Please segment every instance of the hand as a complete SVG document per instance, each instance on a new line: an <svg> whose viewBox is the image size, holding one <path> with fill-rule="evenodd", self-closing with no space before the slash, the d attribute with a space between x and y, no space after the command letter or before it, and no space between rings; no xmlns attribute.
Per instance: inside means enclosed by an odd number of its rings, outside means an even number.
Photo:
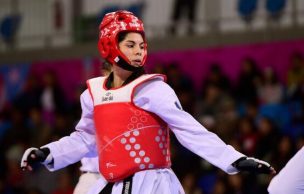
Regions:
<svg viewBox="0 0 304 194"><path fill-rule="evenodd" d="M28 148L24 153L22 157L21 164L22 171L23 170L27 170L32 171L35 165L40 164L38 163L43 163L46 159L50 152L51 151L47 148L37 149L39 148Z"/></svg>
<svg viewBox="0 0 304 194"><path fill-rule="evenodd" d="M268 174L276 174L276 172L274 168L268 163L264 161L256 159L257 158L247 157L243 157L239 159L232 164L234 167L241 171L246 171L255 173Z"/></svg>

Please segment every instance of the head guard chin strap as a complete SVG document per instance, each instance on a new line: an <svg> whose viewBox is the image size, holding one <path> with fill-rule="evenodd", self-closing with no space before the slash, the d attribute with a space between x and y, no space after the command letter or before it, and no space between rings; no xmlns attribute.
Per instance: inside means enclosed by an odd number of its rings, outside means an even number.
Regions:
<svg viewBox="0 0 304 194"><path fill-rule="evenodd" d="M139 70L143 68L143 66L139 66L137 67L133 66L130 64L125 60L122 57L118 56L114 59L114 60L116 64L120 67L125 70L134 72Z"/></svg>

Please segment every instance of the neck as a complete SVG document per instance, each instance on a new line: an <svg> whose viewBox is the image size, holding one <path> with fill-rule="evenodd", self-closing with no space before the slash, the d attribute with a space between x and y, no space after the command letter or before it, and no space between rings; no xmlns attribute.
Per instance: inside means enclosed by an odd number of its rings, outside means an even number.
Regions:
<svg viewBox="0 0 304 194"><path fill-rule="evenodd" d="M114 65L113 68L114 79L113 80L113 86L114 88L121 87L123 84L132 73L131 71L128 71L121 68L116 65Z"/></svg>

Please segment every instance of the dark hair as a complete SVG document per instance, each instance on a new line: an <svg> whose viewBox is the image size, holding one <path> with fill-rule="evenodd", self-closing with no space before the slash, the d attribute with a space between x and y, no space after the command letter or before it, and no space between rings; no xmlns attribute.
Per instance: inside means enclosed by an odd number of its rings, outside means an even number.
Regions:
<svg viewBox="0 0 304 194"><path fill-rule="evenodd" d="M106 70L110 71L112 68L111 62L110 64L108 61L103 61L102 64L101 70L102 68L102 70Z"/></svg>
<svg viewBox="0 0 304 194"><path fill-rule="evenodd" d="M117 39L118 43L122 42L126 37L129 32L127 31L123 31L119 33L118 32Z"/></svg>
<svg viewBox="0 0 304 194"><path fill-rule="evenodd" d="M117 36L117 42L120 43L121 42L126 38L127 34L133 32L131 31L121 31L123 32L119 32ZM143 33L134 31L134 33L138 33L141 34L141 35L144 39L144 34Z"/></svg>

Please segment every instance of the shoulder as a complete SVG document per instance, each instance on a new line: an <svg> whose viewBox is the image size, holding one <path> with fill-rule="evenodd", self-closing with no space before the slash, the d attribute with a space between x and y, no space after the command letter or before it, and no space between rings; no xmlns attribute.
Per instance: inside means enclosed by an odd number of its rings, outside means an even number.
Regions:
<svg viewBox="0 0 304 194"><path fill-rule="evenodd" d="M103 76L101 76L97 77L91 78L86 81L87 84L91 83L98 82L105 79L107 77Z"/></svg>
<svg viewBox="0 0 304 194"><path fill-rule="evenodd" d="M166 75L162 74L145 74L141 76L153 79L159 79L163 81L166 81L167 79Z"/></svg>
<svg viewBox="0 0 304 194"><path fill-rule="evenodd" d="M143 100L152 102L156 103L159 103L169 98L176 98L176 95L173 89L165 82L161 79L150 79L137 86L134 91L134 93L135 101L145 99Z"/></svg>
<svg viewBox="0 0 304 194"><path fill-rule="evenodd" d="M91 90L87 89L85 91L84 90L80 96L80 100L83 101L81 100L91 99L91 96L90 91Z"/></svg>
<svg viewBox="0 0 304 194"><path fill-rule="evenodd" d="M137 86L135 90L135 94L141 92L139 93L147 92L151 94L154 93L173 92L173 89L165 82L166 80L166 76L161 74L148 74L150 75L145 75L145 79L146 78L142 83Z"/></svg>
<svg viewBox="0 0 304 194"><path fill-rule="evenodd" d="M165 110L172 106L178 99L174 91L168 84L163 81L159 79L154 79L147 81L137 87L134 93L134 97L133 102L135 105L148 111L153 112L157 114L163 114L159 112L161 111L159 110Z"/></svg>
<svg viewBox="0 0 304 194"><path fill-rule="evenodd" d="M166 76L162 74L144 74L134 80L133 82L137 84L137 85L146 82L153 80L159 80L165 82L166 80Z"/></svg>

